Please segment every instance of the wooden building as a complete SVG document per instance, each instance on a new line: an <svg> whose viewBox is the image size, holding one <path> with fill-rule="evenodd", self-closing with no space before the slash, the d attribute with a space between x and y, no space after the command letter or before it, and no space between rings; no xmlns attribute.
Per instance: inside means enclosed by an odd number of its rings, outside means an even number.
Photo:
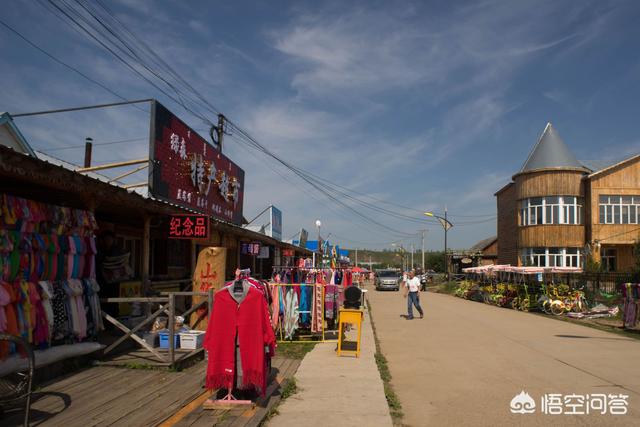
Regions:
<svg viewBox="0 0 640 427"><path fill-rule="evenodd" d="M640 154L606 167L597 167L577 160L549 122L543 133L519 172L514 175L512 181L496 192L498 217L498 264L548 266L584 267L587 257L601 264L606 271L628 271L635 265L632 253L633 244L640 236Z"/></svg>
<svg viewBox="0 0 640 427"><path fill-rule="evenodd" d="M476 266L491 265L497 264L498 252L497 236L492 236L477 243L470 248L469 252L477 256L478 258Z"/></svg>
<svg viewBox="0 0 640 427"><path fill-rule="evenodd" d="M280 264L280 254L285 250L297 257L311 257L310 251L244 228L212 218L210 225L211 233L209 239L174 240L168 238L169 222L171 215L193 213L183 207L154 198L109 182L95 173L80 173L70 169L74 165L54 163L35 156L28 146L22 147L7 138L0 142L0 193L56 205L92 211L98 223L98 237L107 230L113 233L121 249L130 254L130 266L133 272L130 282L126 283L135 294L144 293L143 289L151 287L151 282L174 281L180 279L191 279L199 250L208 246L221 246L227 248L226 278L231 279L236 268L251 268L257 277L270 277L272 265ZM250 242L269 247L269 259L256 261L241 255L241 244ZM117 295L119 290L111 290Z"/></svg>

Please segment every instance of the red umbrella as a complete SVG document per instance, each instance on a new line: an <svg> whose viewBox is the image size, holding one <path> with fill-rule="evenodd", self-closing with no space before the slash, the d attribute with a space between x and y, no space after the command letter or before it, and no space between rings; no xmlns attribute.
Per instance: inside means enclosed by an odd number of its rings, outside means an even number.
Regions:
<svg viewBox="0 0 640 427"><path fill-rule="evenodd" d="M361 268L357 266L352 269L352 272L361 273L359 272L363 272L366 271Z"/></svg>

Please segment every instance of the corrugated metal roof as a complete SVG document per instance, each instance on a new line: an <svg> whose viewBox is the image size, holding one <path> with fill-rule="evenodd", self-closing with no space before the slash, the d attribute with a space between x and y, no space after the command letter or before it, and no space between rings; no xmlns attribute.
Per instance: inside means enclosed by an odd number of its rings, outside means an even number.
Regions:
<svg viewBox="0 0 640 427"><path fill-rule="evenodd" d="M37 158L47 162L64 168L74 172L82 167L81 166L48 154L41 151L37 151L36 156ZM94 172L83 172L83 174L90 177L101 181L109 184L118 185L118 182L110 182L111 178L105 175Z"/></svg>
<svg viewBox="0 0 640 427"><path fill-rule="evenodd" d="M35 157L36 156L34 151L13 120L10 114L6 112L0 112L0 126L6 126L12 139L14 140L20 150L24 153Z"/></svg>
<svg viewBox="0 0 640 427"><path fill-rule="evenodd" d="M551 123L548 122L541 136L528 157L520 171L524 172L542 169L555 168L586 169L575 157L568 147L561 138Z"/></svg>

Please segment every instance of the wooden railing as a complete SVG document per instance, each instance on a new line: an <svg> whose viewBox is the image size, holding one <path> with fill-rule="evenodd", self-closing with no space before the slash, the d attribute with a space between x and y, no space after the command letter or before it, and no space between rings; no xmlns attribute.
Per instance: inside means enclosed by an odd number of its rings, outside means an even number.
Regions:
<svg viewBox="0 0 640 427"><path fill-rule="evenodd" d="M117 319L103 311L103 317L124 333L124 335L104 349L104 354L110 353L119 345L127 339L132 339L145 350L152 354L162 363L171 366L202 351L202 348L189 351L181 351L180 357L176 358L175 338L176 332L175 326L176 310L176 297L207 297L200 302L193 305L180 315L188 322L188 317L199 308L206 304L208 309L208 313L212 313L213 299L213 289L209 289L208 292L162 292L159 297L144 297L110 298L100 299L104 303L140 303L148 304L149 308L155 306L159 306L155 311L147 310L148 314L145 319L130 328L125 325ZM135 334L139 331L153 323L156 318L163 314L167 315L168 343L168 349L165 355L160 348L155 348ZM191 327L195 327L205 317L201 315Z"/></svg>

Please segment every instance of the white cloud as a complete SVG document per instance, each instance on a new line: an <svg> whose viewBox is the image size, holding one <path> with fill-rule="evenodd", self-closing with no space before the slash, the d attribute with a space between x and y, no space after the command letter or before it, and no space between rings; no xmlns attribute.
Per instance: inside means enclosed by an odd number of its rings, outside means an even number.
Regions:
<svg viewBox="0 0 640 427"><path fill-rule="evenodd" d="M377 6L370 4L337 3L308 6L297 3L275 19L257 23L249 38L269 34L249 51L247 42L235 36L213 37L205 16L180 3L171 3L172 9L137 0L119 0L119 18L197 88L201 94L281 157L309 171L357 191L410 206L441 211L446 203L452 213L483 213L495 211L494 192L509 179L500 161L489 164L476 164L473 156L493 147L476 146L496 138L510 113L527 101L510 94L512 80L543 55L546 63L563 54L577 52L604 32L614 14L606 14L606 19L594 19L588 12L593 3L562 5L550 1L533 3L488 1L437 9L419 2ZM315 218L321 218L329 231L361 241L382 241L392 236L330 202L281 166L259 154L257 159L239 147L233 136L227 138L226 153L246 170L245 216L250 217L272 202L284 209L286 238L302 226L312 231ZM0 99L15 111L110 101L111 95L54 66L44 75L37 65L26 63L14 68L6 59L0 59L4 81ZM72 115L19 126L36 145L80 145L87 135L103 141L122 139L146 134L149 119L129 110L113 109L100 114L97 119ZM70 41L55 52L93 77L131 97L165 97L73 31L65 31L61 40ZM450 235L457 248L494 233L495 223L456 228ZM106 159L145 157L145 144L96 149ZM357 207L363 213L394 228L409 231L420 226ZM196 128L202 124L170 101L166 105ZM39 28L42 35L53 34L58 22L53 17ZM542 95L560 101L561 92L553 88ZM413 210L387 206L406 215L416 214ZM443 183L441 178L461 169L465 170ZM265 41L273 49L256 54ZM429 247L441 246L434 235ZM181 26L174 23L179 15Z"/></svg>

